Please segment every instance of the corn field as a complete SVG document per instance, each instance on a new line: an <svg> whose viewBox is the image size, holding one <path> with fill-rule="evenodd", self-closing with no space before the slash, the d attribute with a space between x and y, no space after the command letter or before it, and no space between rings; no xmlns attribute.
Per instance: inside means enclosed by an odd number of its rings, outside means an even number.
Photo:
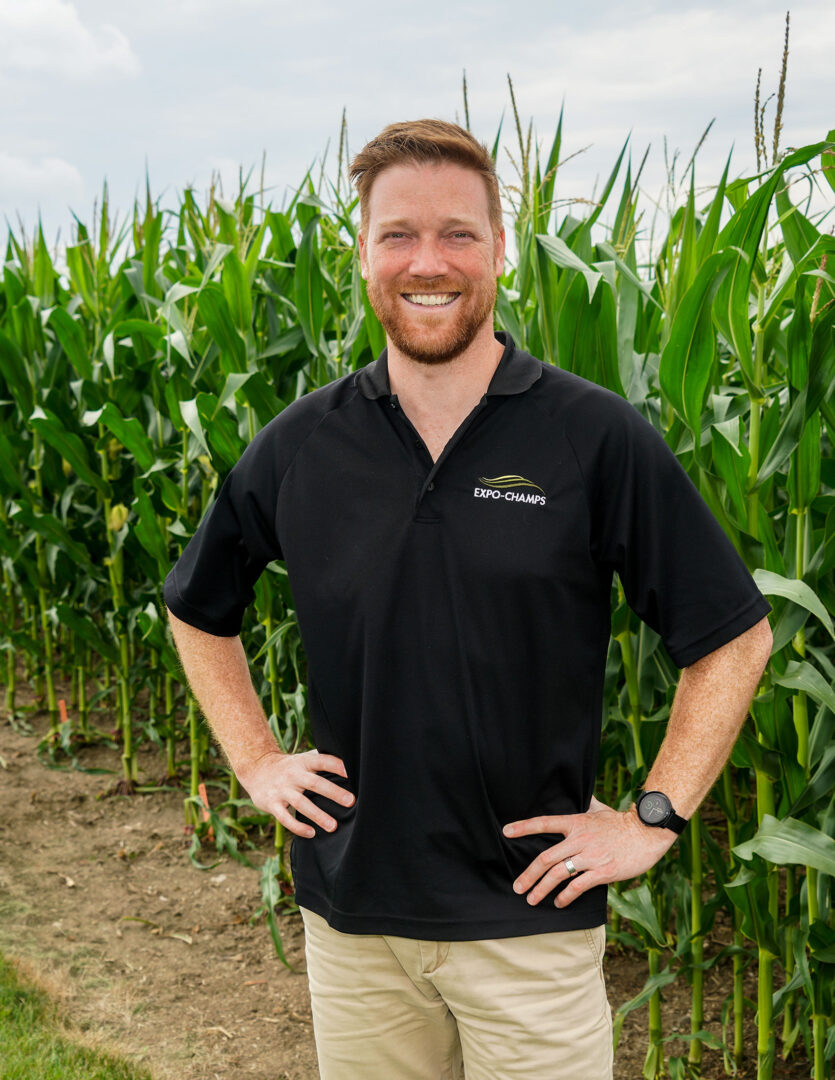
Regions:
<svg viewBox="0 0 835 1080"><path fill-rule="evenodd" d="M802 186L835 193L835 129L818 143L779 154L775 136L771 166L758 128L756 171L729 183L729 163L706 197L695 193L693 161L666 233L648 263L638 263L638 179L623 147L596 202L558 199L562 115L547 157L522 129L513 99L518 142L514 180L504 191L517 256L499 281L496 321L525 351L622 394L662 433L772 604L773 652L734 752L706 803L665 858L637 886L611 885L609 940L647 955L647 982L634 1000L616 1003L615 1041L627 1012L645 1006L648 1018L646 1079L700 1077L703 1047L721 1051L728 1077L742 1066L743 1031L757 1024L757 1080L780 1076L780 1062L804 1051L814 1080L830 1077L835 1048L835 927L831 888L835 873L835 460L835 239L794 200ZM161 585L227 474L255 433L290 401L376 358L386 341L363 289L356 247L359 208L345 178L344 118L336 181L307 174L284 210L274 209L243 180L234 200L214 188L202 202L187 188L170 211L149 195L122 224L111 213L106 187L90 228L76 218L73 240L59 259L42 234L9 233L0 289L0 533L4 707L13 724L32 730L16 695L22 680L33 687L50 724L37 749L46 764L82 767L85 747L105 743L121 756L116 794L181 787L195 865L212 849L242 859L265 838L276 847L261 865L262 908L279 958L284 960L277 914L296 910L283 828L255 811L226 767L186 686L167 628ZM630 610L614 582L598 797L621 810L634 801L661 742L679 675L656 634ZM273 733L287 753L313 744L307 720L305 660L285 569L273 562L261 577L242 634ZM673 1054L661 1024L660 993L676 979L690 985L691 1029L684 1054ZM704 971L730 960L721 1039L703 1029ZM733 927L733 946L706 960L704 941L721 913ZM138 774L137 747L156 745L160 769L153 779ZM746 998L742 978L749 967L757 971L757 1001ZM73 686L67 705L56 694L57 682Z"/></svg>

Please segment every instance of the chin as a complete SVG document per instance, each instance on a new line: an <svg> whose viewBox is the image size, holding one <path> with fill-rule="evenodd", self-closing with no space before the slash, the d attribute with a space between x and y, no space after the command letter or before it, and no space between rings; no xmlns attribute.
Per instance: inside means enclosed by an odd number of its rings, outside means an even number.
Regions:
<svg viewBox="0 0 835 1080"><path fill-rule="evenodd" d="M450 325L428 326L419 318L414 320L398 307L399 293L396 299L388 295L373 282L366 282L368 298L392 346L412 361L427 366L439 366L453 361L467 350L488 321L491 329L496 295L495 288L474 293L459 289L461 310L456 313L456 320Z"/></svg>
<svg viewBox="0 0 835 1080"><path fill-rule="evenodd" d="M474 334L463 338L457 338L453 341L440 342L433 346L428 345L422 346L412 338L406 337L395 338L390 336L393 344L406 356L413 361L430 366L447 363L457 358L469 347L476 335Z"/></svg>
<svg viewBox="0 0 835 1080"><path fill-rule="evenodd" d="M456 325L441 331L431 331L424 327L412 328L401 320L392 318L380 320L392 345L407 357L415 362L430 366L439 365L451 362L467 350L479 334L487 320L492 324L493 312L492 307L485 318L465 318Z"/></svg>

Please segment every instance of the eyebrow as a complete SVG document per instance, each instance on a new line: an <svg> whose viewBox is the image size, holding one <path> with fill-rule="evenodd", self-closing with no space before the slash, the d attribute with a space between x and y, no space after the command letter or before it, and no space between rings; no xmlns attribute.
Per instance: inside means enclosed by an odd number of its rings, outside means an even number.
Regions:
<svg viewBox="0 0 835 1080"><path fill-rule="evenodd" d="M457 217L445 219L443 223L444 228L461 226L465 226L474 231L480 231L480 227L474 221ZM413 223L403 218L382 221L375 226L376 230L381 230L395 228L412 227Z"/></svg>

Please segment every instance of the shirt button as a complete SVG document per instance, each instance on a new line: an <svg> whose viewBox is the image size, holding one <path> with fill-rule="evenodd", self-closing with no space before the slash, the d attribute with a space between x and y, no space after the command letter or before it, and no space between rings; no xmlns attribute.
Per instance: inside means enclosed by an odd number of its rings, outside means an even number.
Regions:
<svg viewBox="0 0 835 1080"><path fill-rule="evenodd" d="M427 490L431 491L434 490L435 484L434 486L434 482L430 482L427 486Z"/></svg>

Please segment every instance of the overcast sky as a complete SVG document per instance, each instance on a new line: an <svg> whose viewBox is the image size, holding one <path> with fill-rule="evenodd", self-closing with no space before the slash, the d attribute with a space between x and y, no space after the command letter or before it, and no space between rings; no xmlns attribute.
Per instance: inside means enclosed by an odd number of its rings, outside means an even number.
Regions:
<svg viewBox="0 0 835 1080"><path fill-rule="evenodd" d="M492 145L504 110L503 139L516 150L507 76L511 75L523 124L531 119L546 156L564 103L563 159L578 152L558 173L557 196L588 198L604 181L628 135L634 170L650 147L641 183L647 236L654 201L666 206L664 136L671 156L678 149L677 180L709 121L715 121L696 161L696 187L716 184L732 147L731 178L754 173L753 103L758 68L762 67L761 102L773 93L764 121L770 156L787 6L770 0L727 0L722 4L586 3L537 0L424 1L408 6L381 0L287 2L263 0L0 0L0 225L20 215L31 234L40 210L49 242L70 239L71 209L87 221L106 176L113 204L124 213L144 190L146 161L153 195L173 209L185 184L205 193L214 171L220 171L227 196L235 186L239 165L259 173L264 151L271 202L280 207L314 161L317 175L329 139L327 172L334 174L342 109L346 107L350 151L355 152L387 122L431 116L463 121L462 71L467 70L471 130ZM801 0L791 6L790 49L781 148L820 141L835 124L835 4L830 0ZM516 179L508 154L502 149L498 169L505 183ZM811 204L819 210L835 202L830 190ZM809 189L798 184L796 202Z"/></svg>

